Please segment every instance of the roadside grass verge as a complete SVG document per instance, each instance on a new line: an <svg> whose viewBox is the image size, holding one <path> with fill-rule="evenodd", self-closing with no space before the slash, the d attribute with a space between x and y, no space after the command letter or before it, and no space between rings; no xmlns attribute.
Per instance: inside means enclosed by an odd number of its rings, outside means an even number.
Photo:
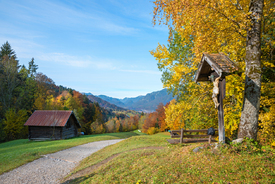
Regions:
<svg viewBox="0 0 275 184"><path fill-rule="evenodd" d="M47 141L30 141L27 139L23 139L11 141L4 143L0 143L0 174L8 171L39 158L43 155L56 152L62 150L87 143L92 142L104 140L119 139L127 138L133 136L138 136L138 134L131 132L122 132L118 133L111 133L91 135L86 135L78 137L63 140Z"/></svg>
<svg viewBox="0 0 275 184"><path fill-rule="evenodd" d="M69 182L73 183L275 183L275 160L274 151L269 151L263 150L252 152L246 151L237 151L229 146L214 149L206 144L200 143L194 144L172 145L168 144L166 140L169 136L164 133L160 133L152 136L143 136L133 137L102 149L83 160L81 163L73 172L81 171L90 167L115 154L120 153L118 156L91 172L87 172L84 176L80 176ZM205 147L200 152L195 153L191 150L199 146ZM137 149L135 148L152 147L152 149ZM163 149L153 149L154 146L163 147Z"/></svg>
<svg viewBox="0 0 275 184"><path fill-rule="evenodd" d="M116 154L121 153L135 149L139 148L148 147L167 147L169 143L165 140L170 137L168 135L167 137L164 133L160 133L153 136L145 135L143 135L132 137L128 139L124 140L119 144L118 143L104 148L94 153L90 156L82 160L78 167L76 167L76 169L71 173L76 173L76 172L96 164L106 159L111 156Z"/></svg>

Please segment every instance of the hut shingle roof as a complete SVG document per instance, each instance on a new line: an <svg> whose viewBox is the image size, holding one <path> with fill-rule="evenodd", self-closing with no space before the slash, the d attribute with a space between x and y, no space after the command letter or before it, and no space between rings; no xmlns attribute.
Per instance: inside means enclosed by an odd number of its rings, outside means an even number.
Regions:
<svg viewBox="0 0 275 184"><path fill-rule="evenodd" d="M23 125L28 126L57 126L61 127L65 126L69 119L71 115L75 118L75 119L77 123L76 123L79 127L79 128L81 127L73 112L74 111L68 111L62 110L64 111L56 110L36 110L29 118L25 124Z"/></svg>

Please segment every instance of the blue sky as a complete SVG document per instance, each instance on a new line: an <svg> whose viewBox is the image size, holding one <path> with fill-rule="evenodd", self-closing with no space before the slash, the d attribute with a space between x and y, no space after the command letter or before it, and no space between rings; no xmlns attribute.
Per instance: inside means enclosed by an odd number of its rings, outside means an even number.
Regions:
<svg viewBox="0 0 275 184"><path fill-rule="evenodd" d="M166 44L168 36L168 29L164 26L153 26L152 21L153 4L150 0L72 0L68 1L48 0L0 0L0 23L1 27L0 32L0 45L8 41L16 53L21 65L25 63L26 67L33 56L39 68L37 72L42 72L52 79L58 85L69 87L81 92L90 92L96 95L102 94L117 98L132 97L145 94L162 89L161 74L157 67L157 62L149 52L157 47L157 43Z"/></svg>

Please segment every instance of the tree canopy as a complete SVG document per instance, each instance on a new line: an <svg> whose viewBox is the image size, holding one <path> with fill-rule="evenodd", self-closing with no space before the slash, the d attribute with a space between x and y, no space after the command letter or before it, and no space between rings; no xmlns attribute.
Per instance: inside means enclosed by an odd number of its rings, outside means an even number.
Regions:
<svg viewBox="0 0 275 184"><path fill-rule="evenodd" d="M155 50L151 52L158 62L159 69L163 71L163 75L162 79L164 86L171 90L175 95L179 95L178 102L173 103L166 109L167 118L179 119L191 128L195 126L203 127L212 125L217 126L216 111L212 111L213 107L212 99L207 97L212 88L212 84L202 83L195 85L193 78L203 52L214 53L223 52L239 65L241 74L228 76L226 86L226 97L224 101L226 135L230 137L237 137L237 131L246 129L251 130L251 125L244 127L240 125L242 111L247 111L243 105L248 106L244 101L244 90L247 90L251 85L245 76L251 77L250 73L252 68L256 69L256 65L251 64L252 59L248 58L249 48L253 46L254 42L248 39L256 36L260 43L256 46L262 55L256 59L258 63L258 69L251 72L258 73L253 80L256 85L246 92L245 100L250 96L259 101L259 91L261 87L261 101L254 109L253 113L256 113L251 120L256 120L256 130L258 122L257 115L260 111L260 117L268 111L275 104L274 97L271 91L275 90L274 77L274 59L275 47L274 30L275 26L274 21L275 14L274 3L270 0L264 2L264 6L261 6L262 1L257 1L243 0L239 1L195 0L181 0L177 1L163 0L155 0L154 15L153 19L154 23L162 23L168 26L170 30L170 35L168 39L168 46L160 45ZM255 138L255 133L246 132L240 136L245 136ZM252 95L251 89L256 89L257 93L256 97ZM259 33L259 28L256 29L260 19L260 36ZM258 52L254 50L249 53ZM264 126L262 121L259 123ZM260 129L261 134L263 129Z"/></svg>

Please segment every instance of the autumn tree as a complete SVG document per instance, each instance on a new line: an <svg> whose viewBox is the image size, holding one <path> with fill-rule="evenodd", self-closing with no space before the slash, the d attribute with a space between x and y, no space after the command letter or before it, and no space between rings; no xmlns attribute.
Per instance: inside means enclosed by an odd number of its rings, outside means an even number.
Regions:
<svg viewBox="0 0 275 184"><path fill-rule="evenodd" d="M37 84L37 89L35 95L35 101L34 103L35 109L44 110L46 109L47 103L46 104L47 98L48 96L53 95L54 91L54 89L53 89L55 85L53 80L46 75L42 73L38 72L40 73L36 73L35 78L35 80Z"/></svg>
<svg viewBox="0 0 275 184"><path fill-rule="evenodd" d="M261 78L261 67L260 63L261 53L261 43L264 38L261 35L261 19L269 20L274 12L274 3L270 0L265 2L265 6L263 6L263 0L244 0L235 2L231 1L203 0L204 1L190 0L173 1L167 0L155 0L154 19L155 23L157 19L168 25L171 31L169 41L173 40L173 29L181 36L181 45L184 47L192 43L191 51L194 58L190 58L191 60L185 62L194 63L190 68L191 71L196 67L200 60L203 52L211 52L209 53L223 52L239 64L242 74L241 76L232 75L227 78L227 87L231 100L227 96L225 107L225 112L229 112L229 114L239 114L239 111L242 111L242 115L237 115L232 121L229 116L224 118L231 122L230 132L236 130L236 118L240 118L239 137L245 137L256 138L260 100ZM270 52L274 47L274 39L269 36ZM272 61L264 60L263 64L268 67L272 67ZM239 98L243 98L243 107L239 107L241 103ZM232 108L231 103L236 103L237 107ZM270 30L274 30L274 24L269 27ZM200 87L204 88L206 84L199 84ZM245 93L244 97L240 97L243 90ZM245 87L241 82L245 80ZM175 62L173 66L178 65ZM180 71L181 67L177 67ZM175 73L179 73L175 69Z"/></svg>
<svg viewBox="0 0 275 184"><path fill-rule="evenodd" d="M145 119L144 122L143 126L142 127L142 131L145 133L147 133L148 129L152 127L157 128L158 128L159 124L158 126L157 119L157 114L158 116L157 112L152 112L154 113L147 114Z"/></svg>
<svg viewBox="0 0 275 184"><path fill-rule="evenodd" d="M28 118L27 111L23 109L17 111L13 108L11 108L6 112L4 122L3 120L5 134L8 140L10 140L26 138L28 133L27 129L24 125Z"/></svg>
<svg viewBox="0 0 275 184"><path fill-rule="evenodd" d="M113 118L115 119L111 119L105 123L106 125L106 132L111 133L117 132L116 131L116 124L117 118Z"/></svg>
<svg viewBox="0 0 275 184"><path fill-rule="evenodd" d="M193 44L183 45L182 44L183 37L175 31L171 31L173 39L172 39L167 46L160 45L153 51L150 52L157 59L159 69L163 72L162 77L162 81L164 86L177 97L177 101L173 100L165 109L165 122L168 128L173 129L185 128L190 129L194 128L196 129L209 128L210 126L217 127L217 118L210 94L211 86L203 83L199 85L194 82L193 78L197 69L196 64L192 61L194 58L192 51ZM232 117L230 113L229 117ZM233 127L237 129L237 126Z"/></svg>
<svg viewBox="0 0 275 184"><path fill-rule="evenodd" d="M165 131L165 130L167 127L165 120L165 111L163 103L160 103L157 107L156 111L157 113L157 120L158 126L160 131Z"/></svg>
<svg viewBox="0 0 275 184"><path fill-rule="evenodd" d="M81 126L82 126L81 130L86 134L90 134L92 133L90 127L91 127L91 123L95 121L95 107L93 103L89 103L84 110L83 115L83 120Z"/></svg>
<svg viewBox="0 0 275 184"><path fill-rule="evenodd" d="M261 76L262 72L261 67L261 21L263 13L264 0L251 0L249 6L248 16L250 21L247 30L246 54L245 61L246 66L245 75L246 75L245 82L244 98L241 119L239 127L238 137L242 138L246 137L256 139L257 137L258 125L259 109L260 105L261 85Z"/></svg>

